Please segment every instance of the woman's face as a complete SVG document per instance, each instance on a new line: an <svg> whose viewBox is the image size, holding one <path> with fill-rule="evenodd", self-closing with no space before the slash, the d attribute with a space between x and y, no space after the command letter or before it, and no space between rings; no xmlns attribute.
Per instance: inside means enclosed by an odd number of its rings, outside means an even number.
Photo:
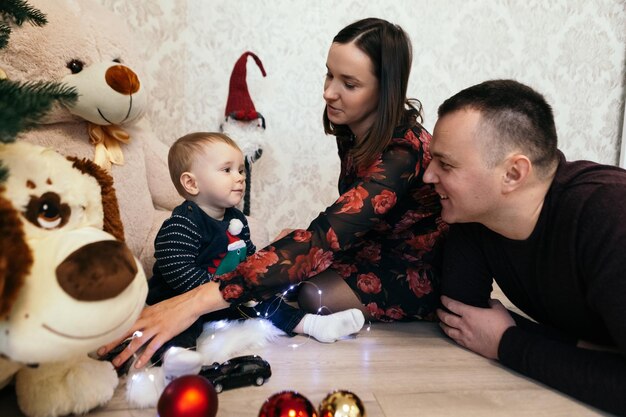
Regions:
<svg viewBox="0 0 626 417"><path fill-rule="evenodd" d="M358 139L362 137L372 125L377 113L377 109L379 98L379 82L374 73L373 63L369 57L352 42L347 44L333 43L330 48L326 64L327 70L323 96L327 105L326 110L329 120L335 125L347 125Z"/></svg>

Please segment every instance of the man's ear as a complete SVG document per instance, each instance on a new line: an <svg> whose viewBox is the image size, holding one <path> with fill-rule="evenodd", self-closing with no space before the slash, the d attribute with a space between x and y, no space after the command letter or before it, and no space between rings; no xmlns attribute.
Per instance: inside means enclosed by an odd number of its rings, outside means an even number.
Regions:
<svg viewBox="0 0 626 417"><path fill-rule="evenodd" d="M198 194L199 192L197 185L197 182L195 177L192 173L188 172L181 173L180 180L181 184L185 190L188 194L194 196Z"/></svg>
<svg viewBox="0 0 626 417"><path fill-rule="evenodd" d="M532 163L526 155L520 154L511 154L505 161L505 172L503 180L503 191L506 193L513 191L517 189L527 181L532 169Z"/></svg>

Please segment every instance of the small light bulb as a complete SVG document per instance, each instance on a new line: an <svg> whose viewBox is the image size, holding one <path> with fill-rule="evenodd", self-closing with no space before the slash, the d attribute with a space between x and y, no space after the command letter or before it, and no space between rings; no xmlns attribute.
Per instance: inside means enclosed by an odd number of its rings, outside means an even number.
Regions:
<svg viewBox="0 0 626 417"><path fill-rule="evenodd" d="M322 295L322 291L320 290L318 290L318 294L321 295Z"/></svg>

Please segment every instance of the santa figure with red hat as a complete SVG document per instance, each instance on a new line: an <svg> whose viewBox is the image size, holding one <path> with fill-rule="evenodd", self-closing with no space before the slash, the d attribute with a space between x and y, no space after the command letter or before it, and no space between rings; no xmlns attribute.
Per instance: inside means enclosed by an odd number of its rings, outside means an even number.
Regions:
<svg viewBox="0 0 626 417"><path fill-rule="evenodd" d="M235 140L243 152L245 159L246 181L246 189L243 201L243 212L246 216L250 214L251 164L261 157L262 153L261 141L265 130L265 118L256 110L250 95L246 81L248 57L252 57L265 78L266 73L262 63L256 54L248 51L242 54L235 64L230 78L229 91L225 112L225 121L220 125L221 130Z"/></svg>

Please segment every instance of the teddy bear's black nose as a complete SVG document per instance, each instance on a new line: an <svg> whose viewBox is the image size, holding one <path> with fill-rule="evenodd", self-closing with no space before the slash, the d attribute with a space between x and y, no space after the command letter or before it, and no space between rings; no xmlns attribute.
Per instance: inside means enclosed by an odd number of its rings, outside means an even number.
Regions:
<svg viewBox="0 0 626 417"><path fill-rule="evenodd" d="M126 95L130 95L136 93L140 87L140 81L136 74L129 68L123 65L114 65L107 69L105 75L105 79L107 83L111 88L120 93Z"/></svg>
<svg viewBox="0 0 626 417"><path fill-rule="evenodd" d="M96 301L105 300L117 296L132 282L138 271L133 255L124 243L112 240L91 243L82 247L71 254L56 268L56 277L62 289L70 296L81 301Z"/></svg>

